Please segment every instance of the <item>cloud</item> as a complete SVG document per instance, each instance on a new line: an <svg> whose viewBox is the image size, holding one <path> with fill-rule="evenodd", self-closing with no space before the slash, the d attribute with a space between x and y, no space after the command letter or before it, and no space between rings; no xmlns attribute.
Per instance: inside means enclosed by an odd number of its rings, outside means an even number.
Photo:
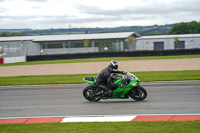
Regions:
<svg viewBox="0 0 200 133"><path fill-rule="evenodd" d="M25 1L38 2L48 2L48 0L25 0ZM13 0L0 0L0 2L9 1L15 1Z"/></svg>
<svg viewBox="0 0 200 133"><path fill-rule="evenodd" d="M33 20L37 20L41 19L39 20L46 19L50 20L53 19L59 19L57 20L62 19L69 18L69 16L65 15L67 16L61 15L63 16L39 16L35 15L25 16L6 16L0 15L0 20L6 19L14 21L17 20L23 20L21 21L25 20L29 20L29 19Z"/></svg>
<svg viewBox="0 0 200 133"><path fill-rule="evenodd" d="M55 27L59 28L68 27L69 24L73 24L72 25L77 27L81 24L95 23L98 22L98 23L105 22L117 21L118 18L114 18L114 16L111 20L110 17L104 18L98 17L94 18L92 17L82 18L78 18L66 15L61 15L63 16L0 16L0 21L3 22L7 22L5 23L1 23L0 26L0 27L4 27L5 26L9 28L23 28L21 27L29 28L29 27L38 29L45 28L55 28ZM26 26L28 27L25 27Z"/></svg>
<svg viewBox="0 0 200 133"><path fill-rule="evenodd" d="M173 14L181 12L200 12L200 7L199 9L200 1L193 0L195 1L187 1L187 0L184 2L179 2L181 1L176 2L166 3L162 3L152 2L148 4L145 4L141 6L132 5L128 5L125 7L113 9L104 9L100 7L96 6L91 6L80 4L76 4L75 7L82 13L88 14L91 15L100 15L109 16L118 15L116 16L125 15L131 15L145 14L147 15L152 14L157 15L164 14L162 15L169 14ZM149 0L145 0L147 1Z"/></svg>
<svg viewBox="0 0 200 133"><path fill-rule="evenodd" d="M9 9L4 7L0 6L0 14L5 13L9 11Z"/></svg>
<svg viewBox="0 0 200 133"><path fill-rule="evenodd" d="M158 2L158 0L151 1L149 0L145 0L146 3L142 4L144 5L139 4L139 6L134 4L130 4L122 7L121 8L111 9L107 8L107 10L100 6L92 6L84 4L76 4L75 6L79 11L80 13L89 15L90 16L98 17L102 19L105 19L106 22L109 17L110 17L110 22L112 22L112 20L122 21L126 22L127 21L133 21L138 22L145 21L157 22L157 24L167 24L179 22L184 21L191 21L200 19L200 18L196 17L197 14L200 14L200 10L199 5L200 5L200 1L196 0L188 1L189 0L177 1L170 0L166 2ZM134 22L133 23L134 26Z"/></svg>
<svg viewBox="0 0 200 133"><path fill-rule="evenodd" d="M38 6L33 6L30 8L35 9L40 9L42 7Z"/></svg>
<svg viewBox="0 0 200 133"><path fill-rule="evenodd" d="M0 0L2 3L0 7L0 27L25 28L60 28L65 27L71 24L76 27L82 27L86 26L93 27L123 26L134 25L145 25L164 24L168 24L175 23L183 21L192 21L194 20L199 21L200 8L199 10L200 0L170 0L166 1L152 0L136 0L132 1L128 0L119 1L97 0L83 0L85 1L77 0L20 0L16 4L14 0L4 1L6 0ZM23 5L23 8L19 6L19 5Z"/></svg>
<svg viewBox="0 0 200 133"><path fill-rule="evenodd" d="M48 0L27 0L25 1L37 2L48 2Z"/></svg>

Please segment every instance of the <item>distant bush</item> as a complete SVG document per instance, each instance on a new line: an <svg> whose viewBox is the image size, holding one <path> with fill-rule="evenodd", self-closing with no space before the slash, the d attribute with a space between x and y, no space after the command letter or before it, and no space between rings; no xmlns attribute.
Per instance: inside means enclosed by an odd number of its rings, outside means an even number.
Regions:
<svg viewBox="0 0 200 133"><path fill-rule="evenodd" d="M3 32L0 34L0 37L4 37L17 36L26 36L26 33L24 32L20 33L22 32L19 33L15 32L11 33Z"/></svg>
<svg viewBox="0 0 200 133"><path fill-rule="evenodd" d="M193 21L191 22L184 22L173 25L173 26L169 32L169 34L196 34L200 33L200 22Z"/></svg>

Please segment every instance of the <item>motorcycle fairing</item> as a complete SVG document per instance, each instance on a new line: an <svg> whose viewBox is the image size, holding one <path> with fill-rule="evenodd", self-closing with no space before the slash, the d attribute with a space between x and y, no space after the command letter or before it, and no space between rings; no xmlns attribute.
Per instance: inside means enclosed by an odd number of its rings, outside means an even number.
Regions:
<svg viewBox="0 0 200 133"><path fill-rule="evenodd" d="M113 98L125 98L125 96L131 89L135 87L140 86L140 83L137 77L134 75L135 76L131 77L130 82L128 84L118 88L113 91L112 99ZM123 81L123 79L119 79L113 83L117 84L121 84Z"/></svg>
<svg viewBox="0 0 200 133"><path fill-rule="evenodd" d="M83 80L84 81L90 84L95 86L96 81L96 77L84 77Z"/></svg>

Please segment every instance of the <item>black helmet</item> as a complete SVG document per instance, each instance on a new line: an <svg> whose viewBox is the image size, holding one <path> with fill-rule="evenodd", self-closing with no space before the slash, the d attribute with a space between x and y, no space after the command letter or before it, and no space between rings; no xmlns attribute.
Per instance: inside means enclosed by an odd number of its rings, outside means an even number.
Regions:
<svg viewBox="0 0 200 133"><path fill-rule="evenodd" d="M115 61L113 60L109 62L108 67L111 72L116 71L117 71L118 67L118 63Z"/></svg>

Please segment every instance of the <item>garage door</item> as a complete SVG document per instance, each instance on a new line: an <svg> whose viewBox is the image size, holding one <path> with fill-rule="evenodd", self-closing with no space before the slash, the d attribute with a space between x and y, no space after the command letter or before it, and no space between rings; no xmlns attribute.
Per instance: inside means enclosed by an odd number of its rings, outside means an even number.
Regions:
<svg viewBox="0 0 200 133"><path fill-rule="evenodd" d="M164 42L154 42L154 50L164 50Z"/></svg>
<svg viewBox="0 0 200 133"><path fill-rule="evenodd" d="M174 42L174 48L177 49L185 49L185 41L180 41L177 43Z"/></svg>

